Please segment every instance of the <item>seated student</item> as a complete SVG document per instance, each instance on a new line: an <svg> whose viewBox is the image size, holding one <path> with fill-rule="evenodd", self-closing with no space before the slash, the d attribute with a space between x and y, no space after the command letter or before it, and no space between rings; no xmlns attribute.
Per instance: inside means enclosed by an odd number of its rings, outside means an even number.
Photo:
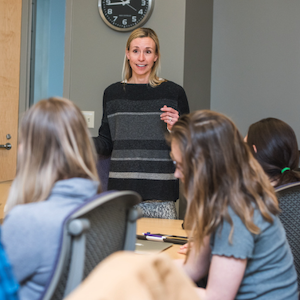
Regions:
<svg viewBox="0 0 300 300"><path fill-rule="evenodd" d="M181 117L173 127L169 139L171 146L171 155L176 166L175 176L183 182L185 195L188 203L186 217L186 224L189 231L189 236L193 243L189 246L185 262L181 262L181 266L195 282L209 273L206 289L198 288L198 293L201 299L269 299L298 299L297 290L297 277L290 248L287 242L283 227L278 217L279 209L274 190L259 164L253 157L233 122L223 115L215 112L203 110Z"/></svg>
<svg viewBox="0 0 300 300"><path fill-rule="evenodd" d="M49 278L57 254L62 226L62 222L69 213L85 202L86 199L100 192L100 188L96 169L95 152L90 139L85 119L78 108L70 100L59 98L51 98L39 102L29 109L21 121L18 154L17 174L10 191L6 206L6 215L2 229L2 241L11 263L17 280L20 284L20 300L32 300L39 299Z"/></svg>
<svg viewBox="0 0 300 300"><path fill-rule="evenodd" d="M0 299L3 300L18 300L18 292L19 286L14 278L10 263L9 262L7 258L7 256L3 248L1 241L0 242ZM0 238L1 236L1 228L0 230Z"/></svg>
<svg viewBox="0 0 300 300"><path fill-rule="evenodd" d="M298 168L299 155L297 139L293 130L287 123L275 118L265 118L253 124L249 127L248 133L245 139L250 148L250 150L268 176L273 186L276 187L289 183L300 181L300 173L295 170Z"/></svg>

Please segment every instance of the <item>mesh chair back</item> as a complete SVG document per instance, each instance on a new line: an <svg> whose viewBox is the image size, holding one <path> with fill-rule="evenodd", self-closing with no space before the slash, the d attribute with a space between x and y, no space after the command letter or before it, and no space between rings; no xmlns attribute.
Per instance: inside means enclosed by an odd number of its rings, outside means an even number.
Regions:
<svg viewBox="0 0 300 300"><path fill-rule="evenodd" d="M285 185L276 189L278 199L281 212L279 216L282 223L285 229L287 238L294 258L294 262L297 273L298 281L298 286L300 289L300 182Z"/></svg>
<svg viewBox="0 0 300 300"><path fill-rule="evenodd" d="M105 203L93 210L87 213L82 215L83 218L87 218L90 222L91 226L86 235L86 252L84 274L84 278L93 270L96 265L113 252L119 251L124 249L125 240L128 205L120 196L117 200Z"/></svg>
<svg viewBox="0 0 300 300"><path fill-rule="evenodd" d="M67 222L65 222L63 237L63 245L60 260L60 267L52 277L52 281L56 276L57 283L52 294L40 299L62 300L65 295L67 283L70 277L70 265L75 263L72 259L72 251L75 252L76 242L77 237L72 237L69 232L68 227L70 223L75 220L88 220L89 224L89 229L84 233L85 247L84 267L81 271L82 275L82 280L87 277L92 270L104 259L111 254L117 251L124 250L125 245L128 244L128 239L135 241L136 230L134 225L134 230L130 229L130 237L128 234L130 223L136 224L136 220L140 217L139 213L134 214L134 218L130 217L135 210L133 206L137 204L141 201L141 197L137 193L130 191L123 191L119 192L108 192L93 197L69 216Z"/></svg>

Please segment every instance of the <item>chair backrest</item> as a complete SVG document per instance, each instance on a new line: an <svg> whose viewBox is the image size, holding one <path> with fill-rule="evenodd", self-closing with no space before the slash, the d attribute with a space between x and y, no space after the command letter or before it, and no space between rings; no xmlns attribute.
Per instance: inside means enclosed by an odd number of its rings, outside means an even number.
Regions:
<svg viewBox="0 0 300 300"><path fill-rule="evenodd" d="M279 216L282 223L285 229L287 238L294 258L294 262L297 273L299 290L300 288L300 182L296 182L282 186L276 189L278 199L281 212Z"/></svg>
<svg viewBox="0 0 300 300"><path fill-rule="evenodd" d="M141 217L141 212L133 206L137 204L141 201L140 195L132 191L110 191L95 196L91 198L85 203L70 214L64 222L61 243L61 248L51 277L43 295L40 299L47 300L61 300L80 284L83 279L105 258L114 252L122 250L132 251L135 249L136 231L136 220Z"/></svg>

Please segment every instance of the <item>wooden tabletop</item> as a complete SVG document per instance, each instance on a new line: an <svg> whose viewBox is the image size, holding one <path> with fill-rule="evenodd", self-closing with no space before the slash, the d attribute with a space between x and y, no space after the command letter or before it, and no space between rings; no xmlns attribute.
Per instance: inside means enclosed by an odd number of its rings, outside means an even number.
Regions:
<svg viewBox="0 0 300 300"><path fill-rule="evenodd" d="M169 235L187 236L186 232L182 228L182 220L161 219L151 218L142 218L137 221L137 234L141 234L145 232L157 233ZM173 244L173 246L165 250L164 252L169 255L172 259L176 259L185 258L185 255L180 254L178 253L179 247L182 245Z"/></svg>

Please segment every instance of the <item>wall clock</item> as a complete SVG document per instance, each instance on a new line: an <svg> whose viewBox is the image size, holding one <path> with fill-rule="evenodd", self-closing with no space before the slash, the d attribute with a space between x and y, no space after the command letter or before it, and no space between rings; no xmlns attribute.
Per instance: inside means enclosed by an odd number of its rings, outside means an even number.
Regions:
<svg viewBox="0 0 300 300"><path fill-rule="evenodd" d="M130 31L142 26L149 18L153 10L154 4L154 0L98 0L98 7L100 15L105 24L111 28L118 31Z"/></svg>

